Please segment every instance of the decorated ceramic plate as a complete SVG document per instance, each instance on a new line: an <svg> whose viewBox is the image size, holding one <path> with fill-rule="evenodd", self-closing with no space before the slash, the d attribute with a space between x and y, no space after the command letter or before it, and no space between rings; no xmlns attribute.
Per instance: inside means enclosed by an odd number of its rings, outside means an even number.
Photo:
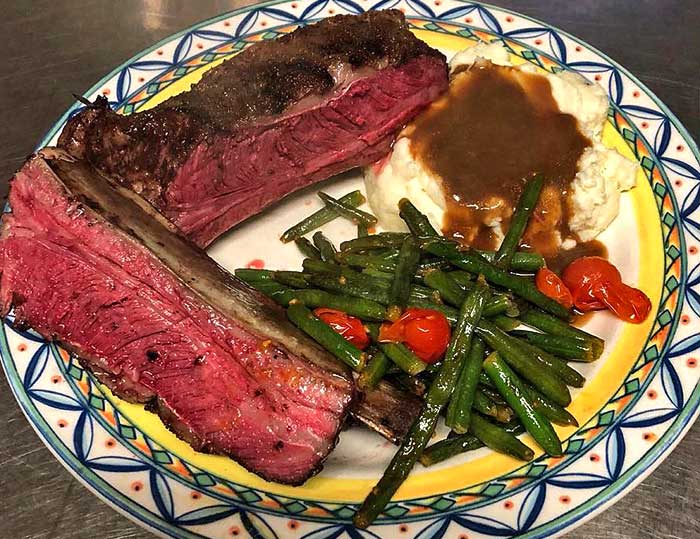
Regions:
<svg viewBox="0 0 700 539"><path fill-rule="evenodd" d="M516 63L528 62L545 71L574 70L606 90L611 104L603 141L639 163L637 188L624 196L619 216L601 238L626 281L645 289L653 302L652 316L642 325L625 325L602 313L590 318L586 329L604 337L609 345L603 359L582 369L589 382L575 393L571 410L582 426L558 429L566 450L562 458L540 455L527 465L487 450L474 451L431 468L417 468L370 530L356 530L350 518L390 459L394 448L378 436L358 428L347 430L321 473L299 488L265 482L227 458L197 453L169 432L156 416L116 398L83 369L74 357L31 332L16 331L6 324L0 334L3 365L18 402L45 443L77 478L116 509L160 535L187 538L419 538L552 537L582 522L628 491L668 455L697 416L700 399L698 355L700 306L700 170L697 147L675 117L646 87L610 58L556 28L506 10L453 0L284 0L232 12L194 26L151 47L106 76L85 95L91 100L103 94L122 115L144 110L189 87L203 72L255 42L276 38L328 15L391 7L404 10L414 34L448 55L481 41L504 43ZM297 268L301 259L294 246L278 242L279 233L320 204L313 191L299 193L241 226L210 248L210 254L228 270L259 260L269 267ZM362 186L359 173L329 180L323 188L334 195ZM81 108L77 102L51 129L39 146L54 143L67 118ZM337 241L351 236L353 228L340 222L328 226L328 234Z"/></svg>

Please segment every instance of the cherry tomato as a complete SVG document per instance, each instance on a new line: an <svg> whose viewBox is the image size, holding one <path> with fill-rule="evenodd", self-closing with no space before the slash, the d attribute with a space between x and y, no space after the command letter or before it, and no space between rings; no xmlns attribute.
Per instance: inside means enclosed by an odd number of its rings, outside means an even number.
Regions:
<svg viewBox="0 0 700 539"><path fill-rule="evenodd" d="M569 310L573 305L573 301L571 293L561 279L553 271L543 267L537 273L535 279L535 283L537 287L542 293L558 302Z"/></svg>
<svg viewBox="0 0 700 539"><path fill-rule="evenodd" d="M642 291L627 285L623 283L619 271L608 261L600 257L582 257L569 264L562 274L562 280L571 292L573 298L574 306L581 311L609 309L623 320L634 323L640 323L646 319L651 310L651 303L649 299Z"/></svg>
<svg viewBox="0 0 700 539"><path fill-rule="evenodd" d="M362 350L366 348L370 341L363 324L359 319L349 315L342 311L321 307L313 311L315 315L331 327L353 345Z"/></svg>
<svg viewBox="0 0 700 539"><path fill-rule="evenodd" d="M427 363L436 363L444 354L450 339L450 329L448 321L441 312L430 309L408 308L397 321L390 324L385 324L380 328L379 342L402 342L420 358Z"/></svg>

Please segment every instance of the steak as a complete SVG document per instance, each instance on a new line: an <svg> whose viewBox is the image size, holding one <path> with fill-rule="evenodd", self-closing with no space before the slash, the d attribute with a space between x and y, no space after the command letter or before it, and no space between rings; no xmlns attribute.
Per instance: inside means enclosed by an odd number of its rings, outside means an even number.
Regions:
<svg viewBox="0 0 700 539"><path fill-rule="evenodd" d="M84 159L148 200L198 245L205 246L233 226L292 192L350 168L368 165L387 154L399 130L448 87L446 58L410 33L402 12L391 10L332 17L274 40L256 43L231 59L206 72L198 84L152 109L125 117L112 111L103 97L70 119L60 137L59 144L75 157Z"/></svg>
<svg viewBox="0 0 700 539"><path fill-rule="evenodd" d="M79 356L84 365L117 395L132 402L144 402L178 435L200 451L227 455L263 478L296 486L320 469L323 460L333 448L355 391L348 370L289 323L282 310L218 266L190 241L181 237L175 227L140 197L59 150L45 150L30 159L12 180L9 198L12 212L4 215L0 237L0 314L5 317L14 306L15 324L30 324L44 337L54 339Z"/></svg>

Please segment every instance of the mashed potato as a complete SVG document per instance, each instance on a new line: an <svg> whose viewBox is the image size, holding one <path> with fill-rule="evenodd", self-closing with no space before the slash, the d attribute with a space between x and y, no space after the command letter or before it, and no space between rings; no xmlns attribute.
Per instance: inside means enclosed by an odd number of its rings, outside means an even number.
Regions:
<svg viewBox="0 0 700 539"><path fill-rule="evenodd" d="M542 74L550 83L552 95L560 110L575 117L580 131L590 139L592 145L585 149L578 161L578 171L571 185L570 209L568 227L582 241L591 240L605 229L618 214L620 193L635 186L636 164L622 156L615 150L606 147L601 143L602 131L607 118L608 102L605 92L597 85L588 84L582 77L570 72L555 73ZM445 195L440 180L414 157L409 136L405 130L397 141L391 154L384 160L365 169L364 177L369 202L382 227L392 230L404 229L405 225L398 215L397 203L403 197L409 198L430 220L435 227L442 228L446 207ZM512 66L508 51L498 43L481 43L455 54L450 63L451 72L461 66L470 66L480 58L502 66ZM531 63L517 67L522 71L539 73ZM497 236L501 235L500 223L496 220L485 225L494 227ZM565 249L575 244L574 238L562 238Z"/></svg>

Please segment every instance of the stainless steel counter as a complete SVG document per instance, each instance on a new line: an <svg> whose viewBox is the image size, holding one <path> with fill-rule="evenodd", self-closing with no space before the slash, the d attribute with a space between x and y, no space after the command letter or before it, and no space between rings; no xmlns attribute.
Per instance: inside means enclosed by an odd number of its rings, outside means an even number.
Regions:
<svg viewBox="0 0 700 539"><path fill-rule="evenodd" d="M162 38L200 20L252 2L246 0L189 2L162 0L84 1L4 1L0 26L4 53L0 78L0 194L6 194L7 179L33 149L45 131L72 102L71 92L81 93L122 61ZM659 1L641 0L514 1L492 0L494 4L505 6L549 22L591 43L631 70L662 99L697 139L700 128L700 8L698 0ZM0 539L39 538L65 539L84 538L119 539L152 537L97 499L67 473L42 444L20 412L3 377L0 377L0 494ZM568 539L700 539L700 424L694 427L670 457L645 481L619 503L568 535Z"/></svg>

